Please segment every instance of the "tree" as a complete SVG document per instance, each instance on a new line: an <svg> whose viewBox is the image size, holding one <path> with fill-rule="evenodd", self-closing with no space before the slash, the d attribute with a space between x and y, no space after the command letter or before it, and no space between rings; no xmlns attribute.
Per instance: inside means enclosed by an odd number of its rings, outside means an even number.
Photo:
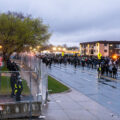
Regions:
<svg viewBox="0 0 120 120"><path fill-rule="evenodd" d="M19 13L12 12L8 12L7 14L4 13L0 14L0 45L2 45L2 49L3 55L4 60L5 60L9 59L10 55L14 52L19 52L23 51L26 46L30 46L35 47L37 45L42 45L44 43L49 39L51 34L48 32L48 28L49 28L47 25L43 24L42 20L37 18L35 19L30 16L24 16L23 14Z"/></svg>

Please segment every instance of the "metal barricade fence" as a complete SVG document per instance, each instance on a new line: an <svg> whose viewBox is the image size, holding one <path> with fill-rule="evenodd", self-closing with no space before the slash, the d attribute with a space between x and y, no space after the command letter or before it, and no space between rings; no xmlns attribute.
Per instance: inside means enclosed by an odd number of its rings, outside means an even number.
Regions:
<svg viewBox="0 0 120 120"><path fill-rule="evenodd" d="M28 70L34 71L34 75L36 74L38 82L37 80L37 86L36 86L38 89L38 94L37 99L41 99L43 104L45 103L47 99L48 89L48 77L47 68L45 64L43 63L41 59L35 56L25 54L21 54L20 59L21 57L21 61L20 63L25 65L30 69Z"/></svg>
<svg viewBox="0 0 120 120"><path fill-rule="evenodd" d="M48 93L48 79L47 68L45 64L41 63L41 79L40 88L41 90L43 103L45 103L47 101Z"/></svg>

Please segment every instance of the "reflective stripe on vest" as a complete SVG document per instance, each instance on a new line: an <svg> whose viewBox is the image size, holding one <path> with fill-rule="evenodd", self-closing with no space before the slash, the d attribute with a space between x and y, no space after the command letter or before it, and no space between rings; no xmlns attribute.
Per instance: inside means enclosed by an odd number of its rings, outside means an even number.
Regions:
<svg viewBox="0 0 120 120"><path fill-rule="evenodd" d="M19 85L19 88L21 88L21 85Z"/></svg>
<svg viewBox="0 0 120 120"><path fill-rule="evenodd" d="M15 88L17 88L17 84L15 84Z"/></svg>
<svg viewBox="0 0 120 120"><path fill-rule="evenodd" d="M15 92L16 94L18 90L16 88Z"/></svg>

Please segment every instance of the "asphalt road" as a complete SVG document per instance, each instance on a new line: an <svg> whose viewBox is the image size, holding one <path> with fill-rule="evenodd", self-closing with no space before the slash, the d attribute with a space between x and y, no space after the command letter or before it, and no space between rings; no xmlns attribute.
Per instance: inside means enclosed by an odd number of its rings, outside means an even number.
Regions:
<svg viewBox="0 0 120 120"><path fill-rule="evenodd" d="M72 88L73 88L87 96L108 109L109 109L115 113L119 115L120 115L120 81L107 81L101 79L99 81L97 77L97 73L96 69L83 68L85 69L83 70L81 66L79 66L76 68L72 65L66 65L66 66L62 64L63 65L54 64L56 65L52 65L51 68L48 69L48 73L53 76L59 80Z"/></svg>

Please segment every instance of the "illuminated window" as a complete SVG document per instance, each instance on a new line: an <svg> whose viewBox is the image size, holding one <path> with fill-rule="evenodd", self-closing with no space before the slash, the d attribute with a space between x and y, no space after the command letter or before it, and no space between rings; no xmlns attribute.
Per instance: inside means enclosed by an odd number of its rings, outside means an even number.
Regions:
<svg viewBox="0 0 120 120"><path fill-rule="evenodd" d="M119 49L118 54L120 54L120 50Z"/></svg>
<svg viewBox="0 0 120 120"><path fill-rule="evenodd" d="M114 45L110 44L111 47Z"/></svg>
<svg viewBox="0 0 120 120"><path fill-rule="evenodd" d="M112 50L109 51L112 52Z"/></svg>

